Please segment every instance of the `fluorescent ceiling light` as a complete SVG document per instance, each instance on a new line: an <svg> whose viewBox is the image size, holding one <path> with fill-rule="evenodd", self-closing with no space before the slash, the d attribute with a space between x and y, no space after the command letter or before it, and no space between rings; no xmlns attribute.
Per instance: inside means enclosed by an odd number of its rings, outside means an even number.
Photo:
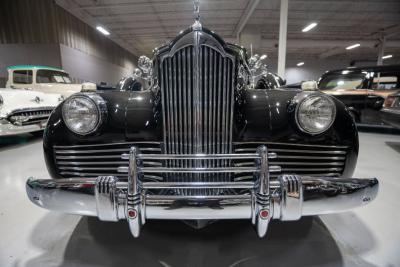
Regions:
<svg viewBox="0 0 400 267"><path fill-rule="evenodd" d="M304 65L304 62L301 62L297 63L297 66L301 66Z"/></svg>
<svg viewBox="0 0 400 267"><path fill-rule="evenodd" d="M347 50L350 50L360 46L360 44L359 43L346 47Z"/></svg>
<svg viewBox="0 0 400 267"><path fill-rule="evenodd" d="M301 30L303 31L301 32L307 32L311 30L312 29L317 26L317 23L314 22L310 24Z"/></svg>
<svg viewBox="0 0 400 267"><path fill-rule="evenodd" d="M110 35L110 32L109 32L101 26L97 26L96 29L105 35Z"/></svg>
<svg viewBox="0 0 400 267"><path fill-rule="evenodd" d="M387 56L383 56L382 59L386 59L394 57L391 55L385 55Z"/></svg>

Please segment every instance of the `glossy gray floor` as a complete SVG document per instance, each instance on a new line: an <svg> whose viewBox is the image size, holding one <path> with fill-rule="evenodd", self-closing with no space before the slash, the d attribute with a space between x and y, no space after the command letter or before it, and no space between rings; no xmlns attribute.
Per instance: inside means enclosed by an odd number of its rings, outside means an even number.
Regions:
<svg viewBox="0 0 400 267"><path fill-rule="evenodd" d="M176 266L357 266L400 266L400 203L399 199L400 185L400 136L382 134L360 133L361 146L359 160L355 176L362 177L378 176L381 182L379 195L375 202L366 207L345 213L304 219L289 223L275 222L270 225L268 236L264 239L258 239L253 229L248 221L218 222L200 231L195 231L180 222L148 222L143 229L140 239L131 238L126 222L107 223L91 218L48 212L31 204L25 195L25 182L28 176L48 177L43 158L40 139L24 137L1 139L0 148L0 266Z"/></svg>

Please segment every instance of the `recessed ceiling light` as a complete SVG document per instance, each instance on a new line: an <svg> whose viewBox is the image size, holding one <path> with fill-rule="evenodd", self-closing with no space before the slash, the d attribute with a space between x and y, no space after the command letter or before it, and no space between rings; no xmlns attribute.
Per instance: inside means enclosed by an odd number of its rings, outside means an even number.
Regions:
<svg viewBox="0 0 400 267"><path fill-rule="evenodd" d="M394 57L391 55L385 55L387 56L383 56L382 59L386 59Z"/></svg>
<svg viewBox="0 0 400 267"><path fill-rule="evenodd" d="M301 62L297 63L297 66L301 66L304 65L304 62Z"/></svg>
<svg viewBox="0 0 400 267"><path fill-rule="evenodd" d="M312 29L317 26L317 23L314 22L310 24L301 30L303 31L301 32L307 32L311 30Z"/></svg>
<svg viewBox="0 0 400 267"><path fill-rule="evenodd" d="M350 50L358 47L361 45L359 43L346 47L347 50Z"/></svg>
<svg viewBox="0 0 400 267"><path fill-rule="evenodd" d="M110 35L110 32L105 29L101 26L97 26L96 29L105 35Z"/></svg>

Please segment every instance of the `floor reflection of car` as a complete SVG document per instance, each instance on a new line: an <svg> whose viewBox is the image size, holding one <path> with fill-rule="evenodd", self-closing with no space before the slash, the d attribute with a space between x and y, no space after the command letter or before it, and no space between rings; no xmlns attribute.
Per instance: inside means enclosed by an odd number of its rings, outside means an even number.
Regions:
<svg viewBox="0 0 400 267"><path fill-rule="evenodd" d="M400 129L400 90L396 93L388 96L385 101L382 109L380 113L382 121L396 128Z"/></svg>
<svg viewBox="0 0 400 267"><path fill-rule="evenodd" d="M360 123L377 124L384 124L380 118L379 113L387 96L399 90L400 86L400 65L394 66L382 66L366 67L350 68L339 70L330 71L323 74L318 83L318 88L328 94L333 95L342 101L349 109L356 122Z"/></svg>

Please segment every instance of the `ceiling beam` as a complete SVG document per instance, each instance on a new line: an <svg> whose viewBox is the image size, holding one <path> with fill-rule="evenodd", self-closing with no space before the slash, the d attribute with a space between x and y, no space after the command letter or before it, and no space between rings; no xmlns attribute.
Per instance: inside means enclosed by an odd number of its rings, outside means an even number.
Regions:
<svg viewBox="0 0 400 267"><path fill-rule="evenodd" d="M249 1L245 10L239 20L233 32L233 36L236 36L239 41L239 35L248 21L251 16L258 5L260 1L261 0L249 0Z"/></svg>
<svg viewBox="0 0 400 267"><path fill-rule="evenodd" d="M192 1L188 1L184 0L185 1L163 1L139 2L141 3L133 2L122 3L104 4L84 5L75 7L78 9L93 10L100 9L125 8L134 7L139 9L140 8L146 8L156 6L160 6L183 5L190 6L190 10L192 10L193 5ZM230 0L212 1L203 0L201 4L213 4L232 5L232 1Z"/></svg>

